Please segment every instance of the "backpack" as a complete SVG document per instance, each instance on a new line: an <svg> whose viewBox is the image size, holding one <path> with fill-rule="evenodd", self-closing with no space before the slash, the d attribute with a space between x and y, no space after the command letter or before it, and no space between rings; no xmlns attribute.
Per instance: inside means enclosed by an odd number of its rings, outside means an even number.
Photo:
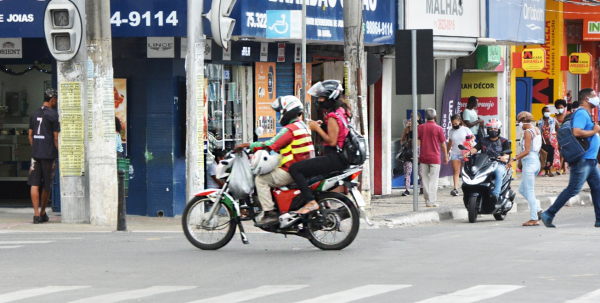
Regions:
<svg viewBox="0 0 600 303"><path fill-rule="evenodd" d="M562 125L559 129L557 134L557 138L559 146L560 153L563 158L569 163L573 163L579 161L585 154L589 148L590 144L588 138L576 138L573 133L572 124L572 118L575 114L566 116Z"/></svg>
<svg viewBox="0 0 600 303"><path fill-rule="evenodd" d="M339 154L344 161L350 165L362 165L366 160L367 154L367 150L366 141L364 137L354 130L352 126L347 125L346 121L336 112L334 113L339 117L343 124L348 130L348 133L344 141L343 149L336 145Z"/></svg>

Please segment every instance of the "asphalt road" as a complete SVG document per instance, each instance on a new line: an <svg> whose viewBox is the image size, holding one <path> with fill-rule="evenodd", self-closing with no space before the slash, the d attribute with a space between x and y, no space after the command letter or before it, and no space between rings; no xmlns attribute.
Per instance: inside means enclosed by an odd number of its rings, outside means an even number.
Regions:
<svg viewBox="0 0 600 303"><path fill-rule="evenodd" d="M0 234L0 302L195 302L359 302L600 302L600 229L593 227L593 209L589 207L564 208L554 221L560 228L520 227L528 219L526 214L510 214L505 222L497 222L491 216L483 217L475 224L447 221L439 224L393 229L362 229L354 243L343 251L320 251L304 239L268 234L249 233L250 245L243 245L237 235L229 245L218 251L202 251L189 244L182 233L174 233L6 232Z"/></svg>

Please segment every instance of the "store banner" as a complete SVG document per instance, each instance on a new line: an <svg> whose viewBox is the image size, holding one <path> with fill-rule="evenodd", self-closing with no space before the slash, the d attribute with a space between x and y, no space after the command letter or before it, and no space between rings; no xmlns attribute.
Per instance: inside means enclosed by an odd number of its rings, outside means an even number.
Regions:
<svg viewBox="0 0 600 303"><path fill-rule="evenodd" d="M123 155L127 157L127 79L122 79L116 78L113 80L114 92L115 116L119 121L121 125L121 130L120 134L121 138L121 142L123 146Z"/></svg>
<svg viewBox="0 0 600 303"><path fill-rule="evenodd" d="M277 125L276 112L270 107L276 98L276 64L271 62L257 62L255 65L255 106L256 116L255 128L263 128L263 133L258 137L262 139L274 137L276 133L276 123Z"/></svg>
<svg viewBox="0 0 600 303"><path fill-rule="evenodd" d="M466 108L469 97L474 96L478 98L478 105L476 109L478 116L486 122L493 118L498 119L498 73L464 73L462 77L461 99L460 112L463 112ZM506 124L506 121L501 121L505 124Z"/></svg>
<svg viewBox="0 0 600 303"><path fill-rule="evenodd" d="M302 9L301 1L293 0L254 0L250 1L238 1L233 9L231 17L237 20L233 35L237 36L265 38L269 30L269 36L274 35L279 37L283 35L293 35L284 29L293 29L292 23L299 20L286 16L284 21L280 14L276 21L268 17L268 11L297 11ZM306 20L307 28L306 39L311 40L343 42L344 37L342 0L306 0L307 16ZM363 12L365 31L364 40L366 44L394 44L394 32L397 27L397 6L396 1L382 0L363 0ZM206 12L210 8L210 1L204 1L204 8ZM281 35L277 31L287 33ZM274 19L277 15L272 15Z"/></svg>
<svg viewBox="0 0 600 303"><path fill-rule="evenodd" d="M586 41L600 41L600 18L597 18L593 19L585 19L584 21L583 36L583 40Z"/></svg>
<svg viewBox="0 0 600 303"><path fill-rule="evenodd" d="M446 82L443 95L441 119L441 126L444 130L447 141L449 136L449 132L452 128L451 119L452 115L460 113L461 109L460 105L461 101L461 92L463 73L463 69L461 68L454 71ZM442 164L439 176L442 177L453 175L453 170L450 162L447 166Z"/></svg>
<svg viewBox="0 0 600 303"><path fill-rule="evenodd" d="M297 98L301 99L302 77L302 63L295 63L295 89L294 91ZM304 112L305 118L310 119L311 115L312 96L308 92L305 96ZM312 63L306 63L306 92L312 85Z"/></svg>
<svg viewBox="0 0 600 303"><path fill-rule="evenodd" d="M534 0L487 0L487 20L488 38L492 38L497 40L533 44L543 44L545 41L545 25L546 1Z"/></svg>
<svg viewBox="0 0 600 303"><path fill-rule="evenodd" d="M0 58L22 58L23 53L22 42L22 38L8 38L6 39L0 38Z"/></svg>
<svg viewBox="0 0 600 303"><path fill-rule="evenodd" d="M479 1L441 0L405 0L405 7L406 11L405 15L406 25L405 29L433 29L433 35L438 36L471 37L479 37L480 23L479 25L480 15Z"/></svg>

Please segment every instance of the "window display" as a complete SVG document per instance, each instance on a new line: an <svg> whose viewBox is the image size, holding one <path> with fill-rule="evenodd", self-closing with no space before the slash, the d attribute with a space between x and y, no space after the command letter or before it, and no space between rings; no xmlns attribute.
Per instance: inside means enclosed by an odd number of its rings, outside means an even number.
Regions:
<svg viewBox="0 0 600 303"><path fill-rule="evenodd" d="M228 150L233 149L235 145L242 143L242 100L238 82L233 82L232 71L232 67L227 65L205 64L205 76L207 80L206 94L207 100L207 124L209 147L209 152L215 149Z"/></svg>

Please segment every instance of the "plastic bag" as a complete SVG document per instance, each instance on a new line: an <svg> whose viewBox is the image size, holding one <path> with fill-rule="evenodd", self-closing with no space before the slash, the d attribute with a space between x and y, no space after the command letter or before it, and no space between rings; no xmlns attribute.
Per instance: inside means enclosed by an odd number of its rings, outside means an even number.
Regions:
<svg viewBox="0 0 600 303"><path fill-rule="evenodd" d="M246 153L242 152L241 154L237 154L233 161L231 172L229 188L229 194L235 199L241 199L246 197L250 195L254 188L254 181L249 159Z"/></svg>

